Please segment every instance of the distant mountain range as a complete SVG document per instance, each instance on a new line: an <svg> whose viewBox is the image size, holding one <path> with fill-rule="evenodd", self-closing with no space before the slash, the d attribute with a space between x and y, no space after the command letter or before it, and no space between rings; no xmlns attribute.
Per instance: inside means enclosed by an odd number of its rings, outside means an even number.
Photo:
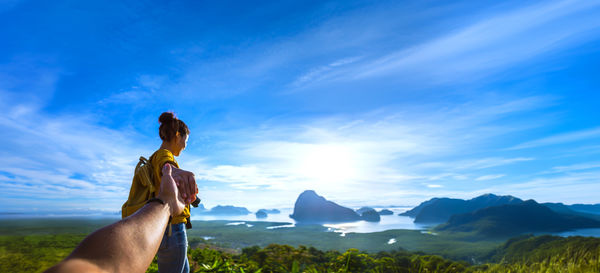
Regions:
<svg viewBox="0 0 600 273"><path fill-rule="evenodd" d="M201 203L198 208L194 208L193 212L202 214L207 215L231 216L246 215L251 213L247 208L228 205L218 205L209 210L207 210ZM277 209L260 209L255 213L258 218L266 218L268 214L278 214L281 212Z"/></svg>
<svg viewBox="0 0 600 273"><path fill-rule="evenodd" d="M201 212L202 214L215 215L246 215L251 213L249 210L244 207L238 207L229 205L223 206L219 205L215 207L214 207L210 210L205 211Z"/></svg>
<svg viewBox="0 0 600 273"><path fill-rule="evenodd" d="M442 231L465 232L473 232L487 236L509 236L531 232L558 232L572 229L591 228L600 228L600 221L593 219L576 215L559 213L542 204L539 204L533 200L529 200L515 204L508 204L497 206L492 206L467 213L454 215L444 224L437 226L436 230Z"/></svg>
<svg viewBox="0 0 600 273"><path fill-rule="evenodd" d="M492 206L495 206L507 204L515 204L523 202L521 199L511 196L499 196L492 194L486 194L469 200L446 198L434 198L424 202L418 206L399 215L413 217L415 223L442 223L448 221L452 215L465 213Z"/></svg>
<svg viewBox="0 0 600 273"><path fill-rule="evenodd" d="M446 222L453 215L471 212L484 208L508 204L518 204L524 201L520 199L509 195L505 196L500 196L492 194L485 194L469 200L446 198L433 198L422 203L416 207L398 215L414 218L414 223L424 223L437 224ZM590 205L579 204L573 205L566 205L562 203L541 203L545 206L558 213L580 216L600 220L600 204Z"/></svg>
<svg viewBox="0 0 600 273"><path fill-rule="evenodd" d="M512 196L499 196L492 194L485 194L469 200L446 198L433 198L422 203L416 207L399 215L413 217L415 223L441 224L434 228L439 231L468 232L488 236L510 236L523 233L540 232L556 232L574 229L593 228L600 228L600 204L590 205L583 204L567 205L560 203L538 203L533 200L524 201Z"/></svg>
<svg viewBox="0 0 600 273"><path fill-rule="evenodd" d="M581 212L600 215L600 204L574 204L572 205L568 205L569 208L576 211Z"/></svg>
<svg viewBox="0 0 600 273"><path fill-rule="evenodd" d="M412 217L416 223L440 224L434 229L438 231L465 232L487 236L501 237L534 232L556 232L574 229L591 228L600 228L600 204L590 205L584 204L566 205L562 203L538 203L533 200L524 201L516 197L487 194L467 200L448 198L432 198L399 215ZM339 205L320 196L314 190L306 190L299 195L295 203L293 213L289 216L297 222L302 223L314 223L318 224L362 221L380 222L382 215L394 214L389 210L383 210L379 212L370 207L365 207L355 210ZM201 213L212 215L246 215L251 213L247 208L231 206L217 206ZM256 212L256 218L265 218L271 213L281 213L277 210L262 209Z"/></svg>
<svg viewBox="0 0 600 273"><path fill-rule="evenodd" d="M583 207L585 208L594 206L596 205L566 205L562 203L541 203L541 204L558 213L578 216L585 217L593 219L600 221L600 216L599 212L594 213L594 210L580 210L579 208Z"/></svg>

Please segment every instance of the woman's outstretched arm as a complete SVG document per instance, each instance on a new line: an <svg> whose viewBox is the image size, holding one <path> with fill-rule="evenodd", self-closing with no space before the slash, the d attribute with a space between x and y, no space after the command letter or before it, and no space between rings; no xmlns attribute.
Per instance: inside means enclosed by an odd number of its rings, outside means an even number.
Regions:
<svg viewBox="0 0 600 273"><path fill-rule="evenodd" d="M79 245L66 259L45 272L145 272L152 261L157 251L171 215L179 215L183 210L185 203L179 194L171 173L171 167L169 163L164 165L160 191L157 197L166 203L150 202L134 214L115 223L97 230L85 238Z"/></svg>

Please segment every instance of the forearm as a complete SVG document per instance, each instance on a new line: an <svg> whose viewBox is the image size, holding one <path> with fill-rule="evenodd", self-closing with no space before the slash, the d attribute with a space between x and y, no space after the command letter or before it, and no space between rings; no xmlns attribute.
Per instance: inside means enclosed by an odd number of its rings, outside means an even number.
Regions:
<svg viewBox="0 0 600 273"><path fill-rule="evenodd" d="M145 206L133 215L113 224L96 231L84 239L68 258L47 272L72 272L61 270L78 265L83 265L89 268L97 267L102 272L145 272L157 251L166 228L170 213L168 205L152 202ZM85 265L86 261L90 264Z"/></svg>

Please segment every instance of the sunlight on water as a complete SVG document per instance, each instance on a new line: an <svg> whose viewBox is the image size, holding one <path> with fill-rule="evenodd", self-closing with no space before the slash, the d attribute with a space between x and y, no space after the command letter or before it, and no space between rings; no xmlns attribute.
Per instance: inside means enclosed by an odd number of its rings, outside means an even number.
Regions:
<svg viewBox="0 0 600 273"><path fill-rule="evenodd" d="M328 228L328 231L338 232L342 234L351 233L366 233L383 231L393 229L423 230L429 228L429 226L417 224L413 223L413 219L405 216L399 216L398 214L407 210L407 208L386 208L392 210L395 214L381 216L381 222L374 222L360 221L347 223L325 224L323 226ZM296 222L288 216L293 213L293 209L289 208L285 209L280 209L281 213L277 214L270 214L265 218L258 219L254 214L231 216L233 215L217 215L195 214L192 216L192 220L224 220L235 221L226 225L242 225L249 221L281 222L286 224L276 226L268 227L268 229L287 228L295 227ZM374 208L379 211L384 208Z"/></svg>
<svg viewBox="0 0 600 273"><path fill-rule="evenodd" d="M360 221L347 223L327 224L322 225L327 228L326 232L334 232L338 233L343 237L348 233L364 233L377 232L394 229L420 230L422 234L426 234L436 236L437 233L430 231L431 225L414 224L412 218L397 215L409 209L408 207L399 207L395 208L387 208L395 213L392 215L383 215L380 222L372 222ZM296 222L288 216L294 212L292 208L280 209L281 213L277 214L268 214L267 218L263 218L257 219L254 213L251 214L238 216L195 214L192 212L192 220L227 220L234 221L225 225L245 225L252 228L252 225L246 223L252 221L279 222L280 225L267 227L267 229L293 228L296 226ZM600 237L600 229L579 229L575 230L550 234L564 237L573 236L581 236ZM384 209L380 207L374 207L378 211ZM357 207L352 209L359 209Z"/></svg>
<svg viewBox="0 0 600 273"><path fill-rule="evenodd" d="M254 221L277 222L295 222L288 215L293 213L293 209L287 209L280 209L281 213L277 214L268 214L267 218L257 218L255 214L253 213L245 215L210 215L192 210L192 214L191 219L194 220L208 221L217 220L242 221Z"/></svg>
<svg viewBox="0 0 600 273"><path fill-rule="evenodd" d="M272 229L287 228L292 228L296 226L293 224L289 224L287 225L271 226L265 228L268 229Z"/></svg>
<svg viewBox="0 0 600 273"><path fill-rule="evenodd" d="M231 226L239 225L243 225L247 223L243 222L232 222L230 223L225 224L228 225L233 225Z"/></svg>
<svg viewBox="0 0 600 273"><path fill-rule="evenodd" d="M600 237L600 228L591 228L587 229L580 229L568 231L557 233L552 233L552 235L563 236L561 237L577 236L598 237Z"/></svg>
<svg viewBox="0 0 600 273"><path fill-rule="evenodd" d="M394 229L424 230L428 228L428 226L413 223L413 219L406 216L398 216L398 213L404 212L407 209L401 208L387 208L395 213L392 215L382 215L380 222L374 222L360 221L348 223L332 224L325 224L324 226L334 230L338 230L346 232L365 233L376 232ZM383 208L374 208L378 211Z"/></svg>

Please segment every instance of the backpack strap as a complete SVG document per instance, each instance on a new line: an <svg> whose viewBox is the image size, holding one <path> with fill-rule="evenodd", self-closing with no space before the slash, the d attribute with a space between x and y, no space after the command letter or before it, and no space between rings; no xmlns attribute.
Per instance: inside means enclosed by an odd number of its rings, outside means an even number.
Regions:
<svg viewBox="0 0 600 273"><path fill-rule="evenodd" d="M153 173L152 168L151 161L142 156L140 156L140 158L135 170L136 174L140 176L140 181L142 185L148 187L151 194L153 196L155 195L156 189L153 182L152 175Z"/></svg>

